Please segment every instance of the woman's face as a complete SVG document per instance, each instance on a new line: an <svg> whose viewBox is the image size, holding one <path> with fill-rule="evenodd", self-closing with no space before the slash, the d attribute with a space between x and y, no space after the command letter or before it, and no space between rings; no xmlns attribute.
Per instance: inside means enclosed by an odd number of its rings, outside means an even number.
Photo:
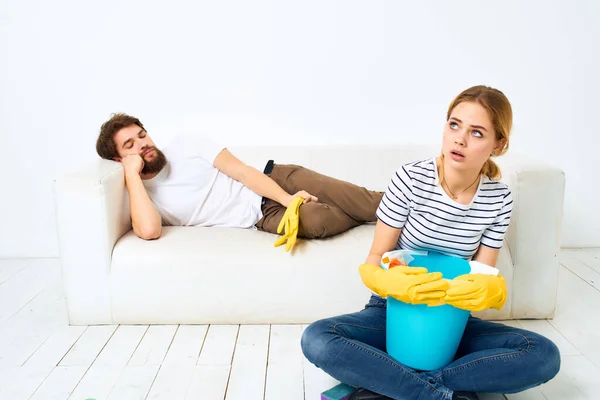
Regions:
<svg viewBox="0 0 600 400"><path fill-rule="evenodd" d="M446 165L461 170L480 170L489 157L492 152L500 147L491 121L486 109L478 103L472 102L462 102L456 106L452 111L450 117L445 126L443 137L443 146L442 151L446 161Z"/></svg>

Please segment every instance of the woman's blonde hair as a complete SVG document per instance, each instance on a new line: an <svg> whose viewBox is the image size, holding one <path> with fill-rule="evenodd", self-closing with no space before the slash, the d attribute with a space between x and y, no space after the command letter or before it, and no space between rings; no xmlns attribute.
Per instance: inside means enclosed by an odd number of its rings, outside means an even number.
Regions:
<svg viewBox="0 0 600 400"><path fill-rule="evenodd" d="M454 108L459 104L463 102L471 102L478 103L486 109L493 125L496 138L500 143L501 147L492 154L494 156L501 156L509 149L509 137L512 127L512 108L508 99L501 91L487 86L480 85L466 89L453 100L448 109L447 116L448 121ZM487 176L491 179L501 179L501 174L500 167L489 157L482 168L481 173Z"/></svg>

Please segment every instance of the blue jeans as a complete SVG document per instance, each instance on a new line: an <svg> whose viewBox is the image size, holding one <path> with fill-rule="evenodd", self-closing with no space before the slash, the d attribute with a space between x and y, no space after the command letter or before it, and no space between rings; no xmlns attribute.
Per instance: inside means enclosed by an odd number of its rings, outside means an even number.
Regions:
<svg viewBox="0 0 600 400"><path fill-rule="evenodd" d="M486 393L516 393L549 381L558 373L560 366L560 356L556 345L548 339L535 333L470 317L454 360L442 369L431 371L419 371L401 364L386 353L386 300L374 295L362 311L316 321L305 330L301 343L304 354L309 361L336 379L352 386L365 388L395 399L425 400L432 399L450 400L454 391L464 391Z"/></svg>

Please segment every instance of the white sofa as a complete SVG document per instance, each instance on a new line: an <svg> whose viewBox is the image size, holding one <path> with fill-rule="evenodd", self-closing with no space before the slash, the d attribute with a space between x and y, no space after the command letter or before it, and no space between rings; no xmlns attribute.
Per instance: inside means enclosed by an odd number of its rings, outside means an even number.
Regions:
<svg viewBox="0 0 600 400"><path fill-rule="evenodd" d="M374 224L366 225L325 240L299 240L293 255L273 246L275 235L249 229L178 227L164 227L161 239L146 242L133 235L121 163L98 160L85 169L56 180L54 186L60 252L70 323L74 325L119 324L229 324L308 323L320 318L360 310L368 300L370 293L362 284L356 267L366 259L373 238ZM559 242L564 190L564 175L559 169L535 163L510 153L497 159L503 171L503 179L512 189L514 200L513 218L497 265L507 280L509 295L504 310L479 313L485 319L548 318L554 315L557 287ZM269 157L280 163L296 163L323 173L373 189L384 190L394 171L403 163L436 155L439 147L415 145L384 146L259 147L231 148L232 153L260 170Z"/></svg>

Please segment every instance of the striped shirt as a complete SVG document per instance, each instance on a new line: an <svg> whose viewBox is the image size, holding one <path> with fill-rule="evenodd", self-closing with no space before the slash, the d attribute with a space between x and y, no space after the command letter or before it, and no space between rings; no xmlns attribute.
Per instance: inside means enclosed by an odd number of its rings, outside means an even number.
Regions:
<svg viewBox="0 0 600 400"><path fill-rule="evenodd" d="M475 253L481 244L494 249L501 249L505 233L509 225L513 204L511 192L506 184L483 176L480 180L475 196L469 205L460 204L450 198L440 186L435 158L405 164L396 171L384 195L377 211L377 218L390 227L402 230L396 249L422 250L439 252L443 254L470 259Z"/></svg>

